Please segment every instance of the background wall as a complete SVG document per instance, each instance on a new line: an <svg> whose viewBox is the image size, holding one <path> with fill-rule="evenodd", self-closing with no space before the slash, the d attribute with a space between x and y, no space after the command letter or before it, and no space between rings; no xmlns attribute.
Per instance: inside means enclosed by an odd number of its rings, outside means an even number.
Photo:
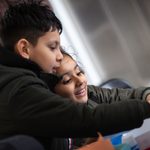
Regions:
<svg viewBox="0 0 150 150"><path fill-rule="evenodd" d="M85 68L85 70L91 70L87 64L87 61L90 62L93 71L87 71L90 83L99 84L104 81L111 78L123 78L129 81L134 86L144 86L150 84L150 66L149 68L150 60L150 8L150 0L84 0L50 0L55 11L62 22L64 27L64 34L68 41L68 46L71 46L78 53L80 60ZM74 39L75 35L71 31L73 27L78 37ZM76 39L78 39L82 45L82 50L80 45L76 43ZM69 24L64 20L69 18L70 24ZM62 13L65 11L65 14Z"/></svg>

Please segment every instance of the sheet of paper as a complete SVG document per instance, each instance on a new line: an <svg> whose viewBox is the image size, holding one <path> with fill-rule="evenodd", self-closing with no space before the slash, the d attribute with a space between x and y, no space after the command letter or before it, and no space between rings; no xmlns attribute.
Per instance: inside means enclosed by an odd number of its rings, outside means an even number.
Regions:
<svg viewBox="0 0 150 150"><path fill-rule="evenodd" d="M149 148L150 150L150 131L146 132L136 137L135 139L140 147L140 150L144 150Z"/></svg>

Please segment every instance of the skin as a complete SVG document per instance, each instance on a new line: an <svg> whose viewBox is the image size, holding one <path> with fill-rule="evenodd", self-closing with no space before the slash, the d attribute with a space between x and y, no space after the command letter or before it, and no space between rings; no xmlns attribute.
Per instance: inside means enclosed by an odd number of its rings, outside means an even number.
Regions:
<svg viewBox="0 0 150 150"><path fill-rule="evenodd" d="M55 73L57 68L60 66L61 61L63 57L63 56L60 50L60 36L58 31L57 30L53 31L50 30L43 35L44 36L39 37L39 38L36 45L32 45L30 42L25 39L20 39L17 43L15 48L16 52L24 58L29 59L37 64L42 68L44 72L51 73Z"/></svg>
<svg viewBox="0 0 150 150"><path fill-rule="evenodd" d="M87 91L87 81L86 77L83 72L74 60L70 57L66 55L64 55L64 57L59 68L56 69L56 73L60 76L62 77L61 81L56 85L55 90L56 93L64 97L70 98L71 99L76 102L85 103L86 103L88 98Z"/></svg>

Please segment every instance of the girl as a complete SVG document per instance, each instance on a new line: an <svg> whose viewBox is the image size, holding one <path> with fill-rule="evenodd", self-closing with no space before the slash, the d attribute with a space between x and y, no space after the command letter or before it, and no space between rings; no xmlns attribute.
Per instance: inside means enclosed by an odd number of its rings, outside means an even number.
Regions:
<svg viewBox="0 0 150 150"><path fill-rule="evenodd" d="M66 52L62 49L63 57L63 59L59 68L57 68L55 76L52 76L51 81L50 79L49 83L53 83L50 87L52 91L64 97L70 98L71 101L82 103L86 103L91 109L96 107L99 103L100 104L102 105L101 109L103 109L103 105L104 105L108 104L113 105L113 103L117 103L130 99L138 99L142 101L146 98L146 93L144 93L145 89L120 89L122 88L108 89L102 88L91 85L88 85L86 76L84 72L78 64L73 58L73 57ZM91 139L75 139L74 140L70 140L72 141L74 146L80 146L83 144L91 142ZM106 117L107 123L111 123L111 120L107 120L107 118ZM115 109L113 110L114 114L117 113ZM108 113L106 112L103 113L105 119L105 113ZM135 106L133 104L133 110ZM124 113L128 111L126 109ZM130 103L130 101L127 102ZM96 140L94 139L92 139L92 140Z"/></svg>

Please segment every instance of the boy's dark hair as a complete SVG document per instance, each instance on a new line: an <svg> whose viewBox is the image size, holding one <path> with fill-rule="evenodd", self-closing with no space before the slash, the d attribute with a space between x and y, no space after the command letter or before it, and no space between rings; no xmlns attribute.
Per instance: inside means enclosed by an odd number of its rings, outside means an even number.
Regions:
<svg viewBox="0 0 150 150"><path fill-rule="evenodd" d="M55 15L48 5L44 5L41 0L27 0L14 5L10 5L8 9L6 11L4 15L1 19L0 29L0 33L3 46L4 47L8 48L13 50L15 45L19 39L24 38L26 39L34 45L36 45L38 38L43 35L50 30L53 31L58 30L61 35L62 30L62 26L60 21Z"/></svg>

